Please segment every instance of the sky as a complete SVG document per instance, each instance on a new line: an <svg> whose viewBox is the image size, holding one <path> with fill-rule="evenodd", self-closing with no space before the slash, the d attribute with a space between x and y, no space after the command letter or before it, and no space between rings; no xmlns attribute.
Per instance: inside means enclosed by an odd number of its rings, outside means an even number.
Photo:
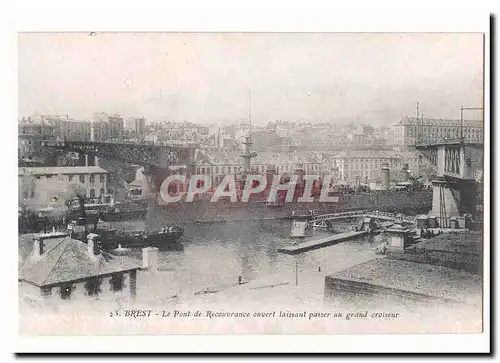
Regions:
<svg viewBox="0 0 500 363"><path fill-rule="evenodd" d="M118 113L124 117L144 116L149 121L190 121L203 124L238 122L249 118L249 92L251 96L252 123L263 124L277 120L290 121L362 122L391 126L403 116L414 116L417 100L424 117L460 118L460 107L481 107L483 98L483 34L451 33L239 33L88 33L19 33L18 49L19 117L25 117L35 114L66 114L75 119L91 120L93 112ZM465 118L478 118L467 114Z"/></svg>

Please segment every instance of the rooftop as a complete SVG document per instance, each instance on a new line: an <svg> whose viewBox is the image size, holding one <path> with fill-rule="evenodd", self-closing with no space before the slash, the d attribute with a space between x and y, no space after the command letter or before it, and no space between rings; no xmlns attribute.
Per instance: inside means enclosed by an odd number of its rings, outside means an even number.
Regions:
<svg viewBox="0 0 500 363"><path fill-rule="evenodd" d="M102 168L98 166L77 166L75 167L22 167L18 168L18 176L37 175L50 175L73 174L96 174L109 173Z"/></svg>
<svg viewBox="0 0 500 363"><path fill-rule="evenodd" d="M463 271L446 267L414 262L384 258L369 261L328 276L329 278L353 281L372 284L388 288L403 290L410 292L427 295L443 299L449 299L462 302L474 304L481 304L482 281L481 276Z"/></svg>
<svg viewBox="0 0 500 363"><path fill-rule="evenodd" d="M19 272L19 279L37 286L46 286L84 279L95 276L105 275L123 271L127 271L141 268L139 263L125 256L116 256L108 254L104 252L94 257L89 254L87 244L69 237L64 238L51 241L47 241L46 251L39 257L31 255L26 259Z"/></svg>
<svg viewBox="0 0 500 363"><path fill-rule="evenodd" d="M419 249L431 251L441 251L453 253L467 254L479 256L482 256L482 238L481 233L468 231L455 233L451 232L442 234L431 239L420 242L416 244L417 251Z"/></svg>

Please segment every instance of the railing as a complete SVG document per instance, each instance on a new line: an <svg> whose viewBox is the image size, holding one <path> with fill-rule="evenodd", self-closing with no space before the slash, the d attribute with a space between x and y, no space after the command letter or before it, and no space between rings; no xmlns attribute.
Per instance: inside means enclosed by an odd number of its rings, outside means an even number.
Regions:
<svg viewBox="0 0 500 363"><path fill-rule="evenodd" d="M343 212L320 215L313 218L313 221L324 221L334 219L339 219L351 217L359 217L369 212L370 211L364 210L360 210L362 211L355 211Z"/></svg>
<svg viewBox="0 0 500 363"><path fill-rule="evenodd" d="M357 210L359 211L354 211L334 213L316 216L312 220L313 224L315 222L331 220L336 219L340 219L352 217L369 217L377 219L394 220L399 219L405 222L410 223L414 223L415 217L400 215L402 214L398 214L386 212L373 211L363 210Z"/></svg>
<svg viewBox="0 0 500 363"><path fill-rule="evenodd" d="M442 138L437 138L423 139L417 140L415 144L418 147L423 147L435 145L446 144L459 144L462 142L466 144L480 144L484 143L484 139L481 137L464 137L463 139L459 138L454 138L440 137Z"/></svg>

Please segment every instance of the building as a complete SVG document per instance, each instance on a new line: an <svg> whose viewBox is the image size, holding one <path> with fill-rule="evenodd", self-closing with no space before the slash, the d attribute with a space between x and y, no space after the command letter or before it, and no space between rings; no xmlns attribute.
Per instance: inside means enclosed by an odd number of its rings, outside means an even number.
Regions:
<svg viewBox="0 0 500 363"><path fill-rule="evenodd" d="M145 118L144 117L141 117L137 118L131 118L127 119L125 125L126 129L130 130L131 132L137 136L141 136L145 134L146 130L145 122Z"/></svg>
<svg viewBox="0 0 500 363"><path fill-rule="evenodd" d="M426 142L434 140L451 139L460 139L462 134L465 141L483 142L484 132L483 120L464 120L462 121L454 119L435 119L427 118L403 117L399 123L394 126L394 144L397 146L409 146L414 145L419 141Z"/></svg>
<svg viewBox="0 0 500 363"><path fill-rule="evenodd" d="M47 121L54 126L54 136L61 140L84 141L90 140L91 136L91 121L80 121L67 118L67 119L54 118Z"/></svg>
<svg viewBox="0 0 500 363"><path fill-rule="evenodd" d="M43 153L42 146L42 140L46 139L50 139L54 137L54 128L52 125L44 124L34 124L26 122L18 123L18 159L32 159L38 157Z"/></svg>
<svg viewBox="0 0 500 363"><path fill-rule="evenodd" d="M105 141L109 139L119 139L123 138L124 134L124 122L123 118L116 114L112 115L103 112L93 113L93 119L91 127L92 129L92 139L95 141Z"/></svg>
<svg viewBox="0 0 500 363"><path fill-rule="evenodd" d="M399 154L393 151L381 150L349 150L326 156L330 163L339 170L339 179L354 184L376 182L380 181L381 177L381 172L383 164L388 164L391 171L396 170L400 170L403 166L403 157Z"/></svg>
<svg viewBox="0 0 500 363"><path fill-rule="evenodd" d="M87 243L73 239L65 232L34 235L33 250L20 268L18 280L20 293L25 300L51 302L58 304L62 301L84 301L94 299L116 301L133 301L136 294L136 280L137 272L141 266L136 262L124 256L113 256L99 249L97 235L90 235Z"/></svg>
<svg viewBox="0 0 500 363"><path fill-rule="evenodd" d="M109 126L107 122L103 121L93 121L91 125L91 140L94 141L104 141L108 139L109 131Z"/></svg>
<svg viewBox="0 0 500 363"><path fill-rule="evenodd" d="M110 115L108 118L108 137L112 139L119 139L123 137L124 126L124 122L123 118L118 115Z"/></svg>
<svg viewBox="0 0 500 363"><path fill-rule="evenodd" d="M68 187L70 182L80 182L85 188L87 198L103 198L107 194L108 180L108 172L98 166L77 166L75 167L22 167L18 168L19 195L19 200L24 200L29 203L34 198L40 204L48 204L54 196L65 196L68 192Z"/></svg>
<svg viewBox="0 0 500 363"><path fill-rule="evenodd" d="M300 170L309 175L316 175L322 178L327 175L332 175L338 179L338 168L336 168L326 159L322 158L321 153L307 152L309 153L285 152L262 152L252 159L250 169L250 173L255 174L265 174L271 166L276 174L293 174ZM211 176L213 183L217 185L223 180L226 175L233 174L237 176L243 175L244 169L244 161L239 152L228 152L228 151L208 153L204 151L200 151L196 157L196 164L194 172L200 175L207 175Z"/></svg>
<svg viewBox="0 0 500 363"><path fill-rule="evenodd" d="M368 146L368 140L367 135L366 135L362 133L353 133L347 135L347 138L350 142L350 146L355 147L364 147Z"/></svg>

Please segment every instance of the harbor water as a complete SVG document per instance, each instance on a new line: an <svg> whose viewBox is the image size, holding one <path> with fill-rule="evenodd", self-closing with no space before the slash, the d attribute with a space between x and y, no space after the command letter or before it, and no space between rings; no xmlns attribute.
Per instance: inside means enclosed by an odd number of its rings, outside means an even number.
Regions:
<svg viewBox="0 0 500 363"><path fill-rule="evenodd" d="M298 241L289 238L291 221L251 221L245 222L202 224L183 224L184 234L180 241L184 250L174 251L159 251L159 268L163 271L169 271L179 290L194 292L208 287L235 284L240 276L247 281L259 279L270 275L279 274L292 280L297 272L304 273L322 271L322 272L337 271L363 262L375 256L373 248L384 241L382 235L361 237L335 245L291 256L280 253L278 249ZM145 221L112 222L114 228L137 229L146 227ZM28 238L20 238L20 260L25 259L32 249L32 240ZM133 249L125 253L138 260L142 259L142 249ZM332 233L316 229L312 238L320 238ZM337 224L336 230L340 231L348 229L350 224L346 223Z"/></svg>

